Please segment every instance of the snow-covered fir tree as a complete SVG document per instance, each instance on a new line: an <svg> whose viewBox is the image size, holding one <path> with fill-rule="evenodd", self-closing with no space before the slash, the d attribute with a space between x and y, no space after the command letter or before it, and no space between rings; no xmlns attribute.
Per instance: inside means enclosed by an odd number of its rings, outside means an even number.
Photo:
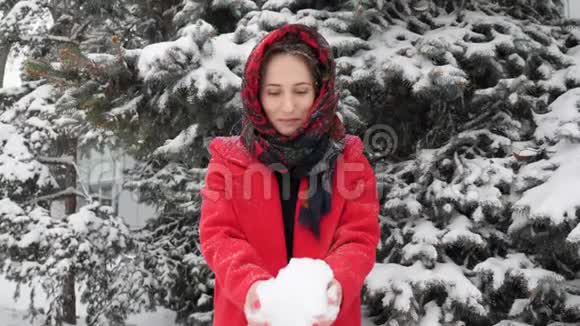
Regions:
<svg viewBox="0 0 580 326"><path fill-rule="evenodd" d="M317 28L330 42L336 59L341 112L348 130L362 138L379 180L382 234L377 262L362 291L368 317L377 325L543 325L580 322L580 201L575 188L580 172L580 24L561 19L561 1L503 0L385 0L331 1L286 0L180 1L147 1L127 6L128 12L141 19L117 20L115 26L141 26L116 32L89 23L80 46L66 52L72 64L53 67L52 75L71 70L84 72L56 103L66 120L82 132L81 143L121 145L141 162L129 174L128 188L139 192L143 201L158 206L158 215L141 231L127 235L136 248L126 269L140 272L132 279L137 288L145 286L150 293L126 297L125 307L136 310L148 297L147 307L158 305L177 311L178 320L189 325L211 324L213 278L198 250L199 193L208 161L207 144L214 136L236 134L240 126L241 102L239 92L245 59L259 39L284 23L300 23ZM37 198L41 193L26 193L21 200ZM119 274L116 283L128 274Z"/></svg>
<svg viewBox="0 0 580 326"><path fill-rule="evenodd" d="M94 137L92 125L87 123L87 114L71 99L74 95L87 93L79 84L91 73L89 79L95 77L96 64L86 58L77 56L78 49L93 50L98 42L115 46L111 39L102 39L102 35L90 37L94 31L104 30L111 25L124 26L125 20L113 19L117 24L98 23L104 16L101 11L90 11L91 28L80 24L82 8L88 11L86 3L74 13L71 7L61 6L59 2L31 1L2 2L5 10L0 26L3 44L25 48L30 59L21 77L27 81L20 87L3 89L1 94L0 127L2 138L0 142L0 235L0 270L8 279L31 288L29 314L33 318L40 314L47 324L76 323L75 306L78 300L86 304L88 325L106 325L123 323L129 313L143 305L151 307L149 287L137 282L148 278L148 274L130 259L132 253L138 248L126 224L111 208L94 201L85 186L77 183L78 171L76 164L77 151L87 150L89 146L102 145L111 139ZM38 294L47 298L47 308L35 305ZM82 287L76 300L75 282ZM88 204L78 207L76 199L81 199ZM64 211L55 210L64 202ZM18 288L15 297L23 295ZM112 9L102 5L101 10ZM59 68L54 70L52 62Z"/></svg>
<svg viewBox="0 0 580 326"><path fill-rule="evenodd" d="M134 287L136 283L120 282L119 275L127 277L139 271L126 255L133 249L134 245L129 229L120 217L114 215L112 208L93 202L85 187L64 187L61 167L77 169L73 158L64 155L54 156L55 151L68 130L66 125L71 122L61 118L54 101L58 94L54 87L45 83L31 82L18 88L2 89L3 104L13 102L0 110L0 232L0 267L5 276L21 285L31 286L31 293L25 293L31 300L29 312L34 319L39 313L48 325L61 324L63 316L63 309L65 276L72 272L77 280L85 285L80 294L81 301L86 303L89 311L88 322L93 325L104 325L111 321L122 321L135 305L133 301L126 301L127 297L139 298L147 296L147 287ZM75 213L65 216L54 209L53 204L68 196L82 196L88 204L78 208ZM34 303L39 290L48 300L48 307L39 307ZM17 291L16 296L24 295Z"/></svg>

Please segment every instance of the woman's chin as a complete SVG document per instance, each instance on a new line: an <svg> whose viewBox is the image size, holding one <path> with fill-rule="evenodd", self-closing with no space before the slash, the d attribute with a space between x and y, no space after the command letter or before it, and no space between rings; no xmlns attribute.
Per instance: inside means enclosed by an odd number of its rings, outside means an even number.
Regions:
<svg viewBox="0 0 580 326"><path fill-rule="evenodd" d="M299 129L297 128L277 128L277 130L281 135L286 136L291 136Z"/></svg>

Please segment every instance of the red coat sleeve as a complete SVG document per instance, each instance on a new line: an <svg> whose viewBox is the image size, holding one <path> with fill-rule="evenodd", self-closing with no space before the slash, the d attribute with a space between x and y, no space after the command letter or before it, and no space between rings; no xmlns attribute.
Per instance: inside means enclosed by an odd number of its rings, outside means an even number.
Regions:
<svg viewBox="0 0 580 326"><path fill-rule="evenodd" d="M334 276L342 286L343 296L341 310L347 309L360 295L364 280L371 270L376 260L376 250L380 236L380 229L378 217L379 208L377 182L374 172L370 164L362 152L362 143L359 139L355 144L353 159L347 161L358 164L357 172L350 172L352 177L345 178L349 184L344 185L350 190L355 189L357 183L362 190L353 198L346 198L345 206L336 229L331 247L325 260L334 272Z"/></svg>
<svg viewBox="0 0 580 326"><path fill-rule="evenodd" d="M269 278L273 276L261 266L265 266L256 251L248 242L238 223L238 219L231 204L231 198L227 198L228 192L231 193L232 183L228 179L229 170L225 160L216 149L215 140L209 145L211 157L206 176L206 182L201 191L202 198L200 224L200 237L201 251L207 263L214 273L217 281L220 285L224 295L242 310L245 302L245 298L250 286L256 281Z"/></svg>

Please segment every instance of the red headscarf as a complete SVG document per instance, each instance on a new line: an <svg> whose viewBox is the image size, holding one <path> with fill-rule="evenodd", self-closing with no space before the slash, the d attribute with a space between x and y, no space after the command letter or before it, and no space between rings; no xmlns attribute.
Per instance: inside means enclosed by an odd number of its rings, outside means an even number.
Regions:
<svg viewBox="0 0 580 326"><path fill-rule="evenodd" d="M300 138L311 138L318 140L327 135L337 142L344 137L344 127L336 114L338 97L335 91L335 64L331 47L322 35L312 28L299 24L287 24L271 32L255 46L248 58L245 66L243 83L241 92L244 108L244 117L242 134L247 146L258 158L264 152L268 152L270 143L274 140L280 145L292 142L300 142ZM282 41L286 36L297 36L300 40L313 49L316 54L321 68L322 82L319 93L312 106L304 125L292 136L285 136L278 133L267 117L259 101L260 83L260 73L265 52L273 44ZM288 165L300 164L277 153L270 153L277 158L265 159L265 163L274 163L278 162ZM255 138L252 134L258 134Z"/></svg>

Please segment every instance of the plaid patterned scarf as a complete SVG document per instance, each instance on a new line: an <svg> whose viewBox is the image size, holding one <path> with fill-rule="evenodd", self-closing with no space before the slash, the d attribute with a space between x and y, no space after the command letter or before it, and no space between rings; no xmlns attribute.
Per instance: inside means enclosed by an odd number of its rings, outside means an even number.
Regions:
<svg viewBox="0 0 580 326"><path fill-rule="evenodd" d="M244 108L243 128L241 134L241 139L246 147L258 160L275 170L300 178L308 176L310 181L307 201L303 201L299 213L299 222L309 228L318 239L320 235L320 220L331 209L331 178L336 164L336 160L343 150L345 133L343 124L336 114L338 97L335 91L335 63L330 45L316 30L300 24L287 24L271 32L254 47L246 62L241 94ZM278 133L265 114L259 101L260 71L265 51L273 44L282 41L286 36L297 37L316 52L322 77L319 93L311 108L307 121L294 136L286 136Z"/></svg>

